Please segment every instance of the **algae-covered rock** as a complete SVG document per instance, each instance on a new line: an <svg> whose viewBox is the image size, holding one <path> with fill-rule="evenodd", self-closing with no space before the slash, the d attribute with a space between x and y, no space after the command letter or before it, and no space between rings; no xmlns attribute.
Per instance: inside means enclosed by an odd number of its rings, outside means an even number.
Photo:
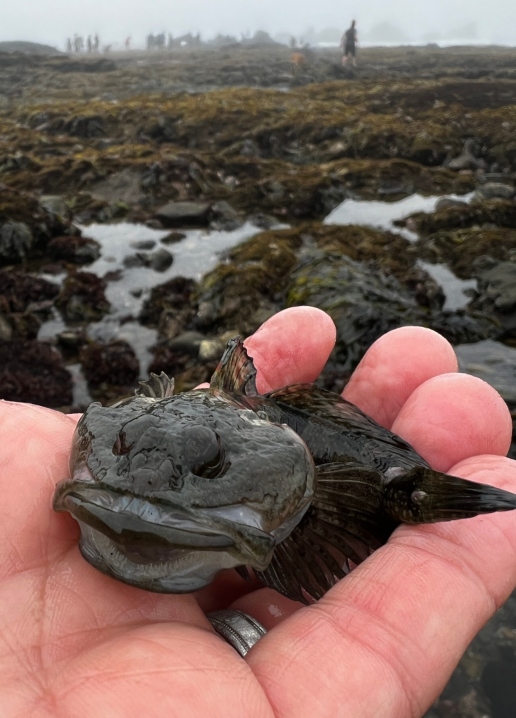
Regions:
<svg viewBox="0 0 516 718"><path fill-rule="evenodd" d="M516 228L516 203L504 200L490 200L482 202L476 202L463 207L452 206L430 214L426 213L416 213L407 220L397 223L401 225L409 223L412 229L424 234L430 234L442 230L450 230L490 224L500 227Z"/></svg>
<svg viewBox="0 0 516 718"><path fill-rule="evenodd" d="M58 285L43 278L24 273L4 270L0 272L0 310L8 313L21 312L27 311L31 304L40 302L43 300L53 300L59 293L59 289Z"/></svg>
<svg viewBox="0 0 516 718"><path fill-rule="evenodd" d="M153 287L148 298L144 302L140 314L139 319L142 324L161 327L160 334L165 336L176 335L187 322L192 319L194 312L192 305L192 295L196 286L196 282L189 278L175 277L164 283ZM166 331L166 327L173 319L176 329L172 332Z"/></svg>
<svg viewBox="0 0 516 718"><path fill-rule="evenodd" d="M100 244L94 240L90 238L74 235L57 236L48 242L47 249L48 255L54 259L62 260L76 264L86 264L91 263L100 257Z"/></svg>
<svg viewBox="0 0 516 718"><path fill-rule="evenodd" d="M348 374L355 367L369 346L384 333L399 326L414 325L427 326L438 331L454 343L461 341L475 341L490 335L493 329L488 319L476 318L464 314L433 311L419 306L415 299L393 275L389 277L373 268L371 264L356 261L334 252L317 249L305 253L300 263L292 274L287 289L286 306L310 305L324 310L331 316L337 327L337 343L329 365L326 369L326 377L332 387L335 376Z"/></svg>
<svg viewBox="0 0 516 718"><path fill-rule="evenodd" d="M448 265L459 278L470 279L474 274L473 262L484 255L500 260L506 260L516 256L516 229L490 227L485 229L475 228L469 228L450 231L440 231L421 238L414 247L420 257L430 262Z"/></svg>
<svg viewBox="0 0 516 718"><path fill-rule="evenodd" d="M83 348L80 354L83 371L90 387L96 388L103 384L120 387L131 387L136 381L139 375L139 362L131 346L123 340L117 340L106 344L90 343Z"/></svg>
<svg viewBox="0 0 516 718"><path fill-rule="evenodd" d="M75 272L71 273L64 283L56 303L63 313L67 320L74 322L96 321L109 311L110 307L105 295L106 282L91 272Z"/></svg>
<svg viewBox="0 0 516 718"><path fill-rule="evenodd" d="M72 377L64 366L62 356L56 348L43 342L35 341L16 340L8 342L0 342L0 399L29 402L53 408L68 406L72 404Z"/></svg>
<svg viewBox="0 0 516 718"><path fill-rule="evenodd" d="M302 240L298 231L292 230L264 232L239 245L228 253L228 263L220 264L214 270L203 277L194 298L198 307L197 324L202 328L215 329L233 327L242 334L249 334L256 330L260 324L281 307L280 293L284 290L286 277L297 262L295 250L301 246Z"/></svg>
<svg viewBox="0 0 516 718"><path fill-rule="evenodd" d="M50 240L54 237L68 233L77 234L78 230L65 220L45 209L37 198L27 193L16 191L4 186L0 186L0 266L11 263L18 263L44 255Z"/></svg>

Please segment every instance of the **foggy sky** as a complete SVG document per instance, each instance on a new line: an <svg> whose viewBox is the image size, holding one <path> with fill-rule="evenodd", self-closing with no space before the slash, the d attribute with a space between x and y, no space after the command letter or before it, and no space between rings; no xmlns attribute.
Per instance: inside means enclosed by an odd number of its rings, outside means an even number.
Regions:
<svg viewBox="0 0 516 718"><path fill-rule="evenodd" d="M132 36L134 46L143 44L146 33L165 31L177 36L186 32L199 32L206 37L220 33L237 34L263 29L271 33L286 32L300 35L309 27L319 30L329 27L346 28L352 18L356 18L359 32L386 21L396 25L414 42L434 31L439 35L473 21L477 24L477 40L516 45L516 25L511 18L514 14L514 0L462 0L371 0L13 0L3 0L0 15L0 40L27 40L52 44L64 50L65 38L76 33L85 35L98 32L103 43L121 43L128 36Z"/></svg>

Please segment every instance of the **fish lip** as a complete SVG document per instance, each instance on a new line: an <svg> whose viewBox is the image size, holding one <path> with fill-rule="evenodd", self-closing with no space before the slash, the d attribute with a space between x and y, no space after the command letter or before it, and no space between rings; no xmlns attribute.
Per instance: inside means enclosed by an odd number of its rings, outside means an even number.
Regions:
<svg viewBox="0 0 516 718"><path fill-rule="evenodd" d="M102 487L79 486L73 481L65 481L58 486L53 508L58 511L68 511L77 518L91 526L111 534L114 539L120 538L124 532L140 533L177 547L204 549L229 548L235 545L235 540L222 530L209 528L192 516L190 512L180 508L155 504L141 497L118 493Z"/></svg>
<svg viewBox="0 0 516 718"><path fill-rule="evenodd" d="M176 548L187 548L209 551L239 549L246 554L246 561L255 566L268 565L275 543L271 535L259 529L212 517L201 509L193 511L179 506L154 503L142 497L119 493L105 487L68 479L58 483L54 496L53 507L57 512L68 511L77 519L110 536L115 542L119 543L124 531L134 534L143 533L149 538ZM207 527L208 519L212 525Z"/></svg>

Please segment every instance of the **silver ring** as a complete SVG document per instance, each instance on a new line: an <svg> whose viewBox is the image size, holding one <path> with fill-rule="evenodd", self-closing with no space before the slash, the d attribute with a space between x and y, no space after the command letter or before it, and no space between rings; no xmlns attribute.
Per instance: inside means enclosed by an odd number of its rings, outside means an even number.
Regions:
<svg viewBox="0 0 516 718"><path fill-rule="evenodd" d="M220 610L206 615L215 631L244 658L248 652L257 641L267 633L266 629L255 619L243 612L236 610Z"/></svg>

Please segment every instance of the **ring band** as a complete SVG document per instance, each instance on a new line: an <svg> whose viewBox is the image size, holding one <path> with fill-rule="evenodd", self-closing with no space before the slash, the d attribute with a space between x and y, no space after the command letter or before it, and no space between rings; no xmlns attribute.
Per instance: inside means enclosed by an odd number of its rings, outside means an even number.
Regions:
<svg viewBox="0 0 516 718"><path fill-rule="evenodd" d="M267 633L266 629L255 619L243 612L235 610L223 610L209 613L207 617L215 631L244 658L248 652L257 641Z"/></svg>

